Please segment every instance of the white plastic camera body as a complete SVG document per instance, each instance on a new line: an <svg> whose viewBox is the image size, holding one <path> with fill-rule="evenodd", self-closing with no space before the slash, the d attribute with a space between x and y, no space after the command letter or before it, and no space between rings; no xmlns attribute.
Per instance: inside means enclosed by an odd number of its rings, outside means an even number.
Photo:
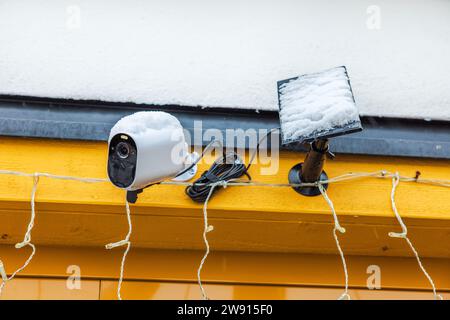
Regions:
<svg viewBox="0 0 450 320"><path fill-rule="evenodd" d="M108 143L108 159L107 170L110 181L117 187L131 191L135 191L174 177L186 168L191 157L188 151L188 146L184 138L183 128L177 118L165 112L153 111L142 111L120 119L111 130ZM190 178L196 173L196 168L189 173L186 179Z"/></svg>

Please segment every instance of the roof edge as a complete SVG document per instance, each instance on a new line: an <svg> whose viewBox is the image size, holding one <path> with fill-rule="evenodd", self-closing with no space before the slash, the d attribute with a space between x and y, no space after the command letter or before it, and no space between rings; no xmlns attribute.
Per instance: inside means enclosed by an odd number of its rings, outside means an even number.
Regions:
<svg viewBox="0 0 450 320"><path fill-rule="evenodd" d="M278 113L273 111L262 111L235 109L145 105L78 100L51 99L34 97L0 95L0 135L10 136L81 140L89 140L106 141L112 126L122 117L138 110L156 110L169 112L178 118L184 127L193 135L196 121L202 121L202 130L211 129L217 129L222 132L225 139L225 145L235 145L234 141L227 141L225 131L229 129L254 129L257 133L267 131L279 127ZM358 133L343 136L332 139L331 144L332 151L338 153L389 156L404 156L409 157L450 159L450 122L374 117L362 117L363 131ZM288 146L286 149L304 151L304 146ZM207 144L209 140L203 140L203 133L201 141L194 141L194 144Z"/></svg>

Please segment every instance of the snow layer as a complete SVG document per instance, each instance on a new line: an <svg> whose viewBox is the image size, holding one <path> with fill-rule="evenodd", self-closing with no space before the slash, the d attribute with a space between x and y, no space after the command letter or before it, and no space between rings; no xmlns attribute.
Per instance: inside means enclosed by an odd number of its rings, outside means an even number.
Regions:
<svg viewBox="0 0 450 320"><path fill-rule="evenodd" d="M321 0L185 0L0 0L0 93L53 97L142 103L277 110L276 81L341 65L347 65L360 114L415 118L450 119L450 1L442 0L346 0L337 1Z"/></svg>
<svg viewBox="0 0 450 320"><path fill-rule="evenodd" d="M178 119L170 114L165 112L153 111L141 111L124 117L117 122L111 130L110 139L117 134L124 133L134 136L142 136L151 137L150 131L157 131L166 132L169 137L174 131L178 130L182 133L182 127Z"/></svg>
<svg viewBox="0 0 450 320"><path fill-rule="evenodd" d="M280 87L280 111L281 129L283 136L283 141L293 140L292 141L304 140L309 137L325 134L337 128L343 128L352 123L359 121L358 110L355 104L345 68L339 67L319 73L302 76L296 79L291 80Z"/></svg>

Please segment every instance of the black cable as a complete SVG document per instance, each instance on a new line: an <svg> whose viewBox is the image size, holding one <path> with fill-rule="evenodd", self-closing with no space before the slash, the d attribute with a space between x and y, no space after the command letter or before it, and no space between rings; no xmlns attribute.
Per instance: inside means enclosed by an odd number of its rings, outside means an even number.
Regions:
<svg viewBox="0 0 450 320"><path fill-rule="evenodd" d="M260 144L272 133L280 129L281 128L273 128L258 141L256 148L254 152L249 161L249 163L247 167L247 171L250 168L253 162L253 161L259 150Z"/></svg>
<svg viewBox="0 0 450 320"><path fill-rule="evenodd" d="M221 181L225 181L227 182L233 179L237 179L245 175L251 180L250 176L247 172L247 168L236 153L232 152L224 155L214 162L210 169L206 171L194 182L192 186L188 186L185 190L186 193L193 201L202 203L205 202L211 190L213 184ZM221 187L216 185L213 192L214 193Z"/></svg>
<svg viewBox="0 0 450 320"><path fill-rule="evenodd" d="M178 177L182 175L192 169L204 156L209 149L216 144L220 145L222 148L222 143L218 140L213 140L207 145L200 156L191 164L186 168L179 172L175 177Z"/></svg>
<svg viewBox="0 0 450 320"><path fill-rule="evenodd" d="M210 169L206 171L194 182L192 186L188 186L185 190L185 192L193 201L203 203L205 202L211 190L213 184L222 181L227 182L231 180L237 179L243 176L247 176L249 182L251 181L251 177L248 172L249 169L259 149L260 144L264 140L273 132L278 129L272 129L258 141L255 151L251 157L247 166L243 162L235 152L225 154L220 158L214 162ZM213 194L222 187L217 185L214 189ZM203 157L205 152L203 152L202 157Z"/></svg>

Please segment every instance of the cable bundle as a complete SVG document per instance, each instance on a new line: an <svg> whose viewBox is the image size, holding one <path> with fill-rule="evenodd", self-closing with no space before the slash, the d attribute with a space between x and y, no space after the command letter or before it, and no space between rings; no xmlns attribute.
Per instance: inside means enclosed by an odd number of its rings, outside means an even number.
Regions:
<svg viewBox="0 0 450 320"><path fill-rule="evenodd" d="M188 186L185 190L186 194L195 202L204 203L206 200L214 184L220 181L224 181L227 182L231 180L237 179L245 175L246 175L251 182L251 178L247 171L248 169L237 154L233 152L225 154L220 158L214 162L210 169L206 171L194 182L192 186ZM213 191L213 195L218 190L220 186L216 186Z"/></svg>
<svg viewBox="0 0 450 320"><path fill-rule="evenodd" d="M259 139L255 150L250 158L248 165L246 166L236 152L225 153L222 157L215 161L211 168L203 173L200 178L196 180L193 184L185 189L185 193L195 202L204 203L208 198L211 188L214 188L211 195L215 193L219 189L218 182L228 182L239 178L246 174L249 181L247 182L251 182L251 176L247 173L252 164L259 150L260 144L271 134L280 129L278 128L272 129ZM202 154L196 162L188 168L177 175L182 174L188 170L196 164L214 144L222 145L221 141L214 140L206 147Z"/></svg>

